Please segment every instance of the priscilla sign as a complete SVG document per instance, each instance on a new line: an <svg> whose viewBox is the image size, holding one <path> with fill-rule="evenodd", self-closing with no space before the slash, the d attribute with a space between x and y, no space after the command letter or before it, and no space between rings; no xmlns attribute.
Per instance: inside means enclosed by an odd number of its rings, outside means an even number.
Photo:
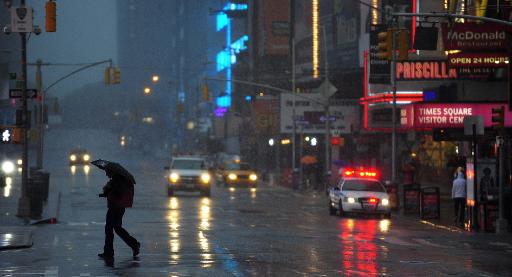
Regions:
<svg viewBox="0 0 512 277"><path fill-rule="evenodd" d="M492 108L498 108L501 106L506 106L506 103L500 104L483 104L467 103L445 104L437 103L433 104L429 103L415 103L403 108L401 112L401 123L403 127L416 128L464 128L464 117L469 116L480 115L484 117L484 127L492 127ZM512 113L505 109L505 126L508 127L512 126Z"/></svg>

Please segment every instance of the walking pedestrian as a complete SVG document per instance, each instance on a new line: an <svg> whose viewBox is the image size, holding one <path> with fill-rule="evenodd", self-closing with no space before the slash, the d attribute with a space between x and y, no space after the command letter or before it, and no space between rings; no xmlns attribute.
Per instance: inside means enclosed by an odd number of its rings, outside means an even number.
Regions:
<svg viewBox="0 0 512 277"><path fill-rule="evenodd" d="M452 191L452 199L454 200L455 222L456 225L459 226L463 225L464 217L464 213L466 198L466 181L464 177L464 173L461 171L459 171L456 178L453 182Z"/></svg>
<svg viewBox="0 0 512 277"><path fill-rule="evenodd" d="M133 194L134 190L133 183L128 178L116 173L108 167L105 167L105 173L110 179L103 188L103 193L98 196L107 198L108 210L106 214L105 235L104 252L97 255L101 258L106 259L113 259L114 255L113 241L114 239L114 231L132 250L133 257L136 257L140 251L140 243L125 230L122 226L122 220L126 207L131 207L133 202Z"/></svg>

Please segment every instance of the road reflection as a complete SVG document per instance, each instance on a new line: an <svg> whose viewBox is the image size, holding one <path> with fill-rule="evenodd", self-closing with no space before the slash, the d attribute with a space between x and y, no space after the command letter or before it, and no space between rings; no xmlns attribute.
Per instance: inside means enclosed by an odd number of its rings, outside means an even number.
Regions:
<svg viewBox="0 0 512 277"><path fill-rule="evenodd" d="M4 197L9 197L10 195L11 190L12 186L12 178L10 177L5 177L5 181L4 194L3 192Z"/></svg>
<svg viewBox="0 0 512 277"><path fill-rule="evenodd" d="M340 221L340 242L342 265L341 271L346 275L365 276L386 273L386 267L377 263L388 255L388 248L376 245L377 236L388 233L392 224L389 219L379 220L354 219L350 218L345 220Z"/></svg>
<svg viewBox="0 0 512 277"><path fill-rule="evenodd" d="M168 206L169 210L166 218L169 223L168 226L169 238L170 238L169 242L170 254L170 264L174 265L178 264L180 258L180 221L179 200L175 197L170 197Z"/></svg>
<svg viewBox="0 0 512 277"><path fill-rule="evenodd" d="M200 262L202 267L206 268L211 266L213 262L212 257L210 250L211 249L209 241L207 237L207 233L210 229L211 211L211 206L210 208L211 200L208 198L203 198L200 203L199 208L199 220L198 241L199 247L201 251L201 258Z"/></svg>

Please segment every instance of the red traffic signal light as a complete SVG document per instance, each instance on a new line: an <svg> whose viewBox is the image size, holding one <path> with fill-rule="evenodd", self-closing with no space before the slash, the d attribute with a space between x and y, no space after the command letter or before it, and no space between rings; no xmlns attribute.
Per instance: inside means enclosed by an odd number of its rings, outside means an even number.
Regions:
<svg viewBox="0 0 512 277"><path fill-rule="evenodd" d="M331 145L339 146L343 146L344 144L344 138L336 136L332 136L334 137L331 137Z"/></svg>
<svg viewBox="0 0 512 277"><path fill-rule="evenodd" d="M499 107L501 108L492 108L492 127L495 128L499 129L504 128L505 113L505 109L504 106Z"/></svg>

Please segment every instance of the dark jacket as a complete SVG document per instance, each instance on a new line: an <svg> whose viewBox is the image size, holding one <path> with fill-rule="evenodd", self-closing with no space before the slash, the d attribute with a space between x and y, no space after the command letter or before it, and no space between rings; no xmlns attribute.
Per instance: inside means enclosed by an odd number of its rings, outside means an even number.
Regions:
<svg viewBox="0 0 512 277"><path fill-rule="evenodd" d="M111 178L103 188L103 191L107 198L108 208L125 208L132 207L133 204L134 188L133 184L124 178L116 175Z"/></svg>

